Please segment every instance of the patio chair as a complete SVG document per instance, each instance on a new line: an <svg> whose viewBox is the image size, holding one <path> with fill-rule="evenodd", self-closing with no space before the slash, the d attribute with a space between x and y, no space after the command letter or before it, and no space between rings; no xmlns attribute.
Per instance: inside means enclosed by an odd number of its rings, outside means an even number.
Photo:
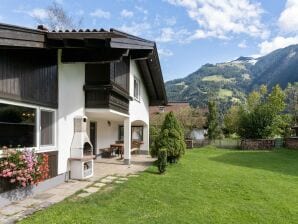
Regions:
<svg viewBox="0 0 298 224"><path fill-rule="evenodd" d="M131 148L131 153L139 154L140 150L140 145L142 144L138 141L132 141Z"/></svg>

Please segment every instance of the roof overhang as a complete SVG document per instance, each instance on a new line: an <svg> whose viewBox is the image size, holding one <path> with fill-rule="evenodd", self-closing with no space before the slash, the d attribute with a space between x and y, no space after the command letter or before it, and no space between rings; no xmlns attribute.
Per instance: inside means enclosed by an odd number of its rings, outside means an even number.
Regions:
<svg viewBox="0 0 298 224"><path fill-rule="evenodd" d="M150 101L150 105L163 105L167 104L167 98L160 64L157 50L155 42L141 38L113 29L109 31L103 30L79 30L51 32L43 30L37 30L16 26L9 25L0 23L0 48L15 48L62 49L62 62L67 63L78 62L99 63L103 63L115 61L119 61L124 57L129 57L133 60L136 60L137 64L140 68L149 97Z"/></svg>
<svg viewBox="0 0 298 224"><path fill-rule="evenodd" d="M0 23L0 48L44 48L45 46L45 32L37 30L16 26Z"/></svg>

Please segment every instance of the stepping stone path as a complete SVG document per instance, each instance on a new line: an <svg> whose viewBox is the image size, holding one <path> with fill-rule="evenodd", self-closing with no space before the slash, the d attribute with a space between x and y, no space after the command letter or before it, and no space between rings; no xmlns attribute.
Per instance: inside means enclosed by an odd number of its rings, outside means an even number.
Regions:
<svg viewBox="0 0 298 224"><path fill-rule="evenodd" d="M102 183L112 183L113 181L114 180L110 179L105 178L99 181Z"/></svg>
<svg viewBox="0 0 298 224"><path fill-rule="evenodd" d="M104 183L95 183L93 186L101 188L102 187L106 186L106 184Z"/></svg>
<svg viewBox="0 0 298 224"><path fill-rule="evenodd" d="M136 174L131 174L127 177L138 177L140 175Z"/></svg>
<svg viewBox="0 0 298 224"><path fill-rule="evenodd" d="M104 179L107 179L114 180L118 178L119 177L113 176L108 176Z"/></svg>
<svg viewBox="0 0 298 224"><path fill-rule="evenodd" d="M123 181L118 180L114 182L117 184L121 184L125 182Z"/></svg>
<svg viewBox="0 0 298 224"><path fill-rule="evenodd" d="M92 194L90 193L85 192L78 194L78 198L79 197L83 198L88 196Z"/></svg>
<svg viewBox="0 0 298 224"><path fill-rule="evenodd" d="M83 190L87 191L89 193L94 193L98 191L100 189L96 187L89 187Z"/></svg>
<svg viewBox="0 0 298 224"><path fill-rule="evenodd" d="M129 179L127 178L123 177L118 179L121 181L127 181Z"/></svg>

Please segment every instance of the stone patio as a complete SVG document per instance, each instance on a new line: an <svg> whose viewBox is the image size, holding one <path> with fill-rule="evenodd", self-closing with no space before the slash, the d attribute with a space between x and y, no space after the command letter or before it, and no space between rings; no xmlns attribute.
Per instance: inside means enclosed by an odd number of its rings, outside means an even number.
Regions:
<svg viewBox="0 0 298 224"><path fill-rule="evenodd" d="M7 223L14 223L30 215L39 210L43 209L61 201L79 191L83 191L76 196L81 197L86 197L112 184L123 183L131 177L138 177L137 173L145 170L149 166L151 165L154 159L147 155L135 155L137 156L132 156L131 165L124 165L122 160L116 157L106 159L100 158L95 161L94 166L94 175L93 177L83 181L71 180L41 193L28 197L24 200L11 202L11 204L3 208L0 208L0 223L6 224Z"/></svg>

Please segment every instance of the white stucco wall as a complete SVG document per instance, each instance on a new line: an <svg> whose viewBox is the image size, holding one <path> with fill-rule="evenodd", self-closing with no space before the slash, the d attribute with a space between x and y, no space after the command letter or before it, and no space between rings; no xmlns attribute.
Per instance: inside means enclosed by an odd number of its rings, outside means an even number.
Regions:
<svg viewBox="0 0 298 224"><path fill-rule="evenodd" d="M62 64L59 59L58 68L58 81L59 85L58 98L58 146L59 153L58 160L58 174L65 173L68 169L68 159L70 155L70 148L74 130L74 126L73 117L80 115L84 115L84 111L85 101L83 87L85 80L85 67L83 63L69 64ZM60 53L59 56L60 59Z"/></svg>
<svg viewBox="0 0 298 224"><path fill-rule="evenodd" d="M134 99L133 101L130 101L129 110L130 118L131 122L139 121L143 121L146 125L144 125L144 131L143 133L144 143L141 147L141 150L149 150L149 98L146 89L139 70L135 62L136 61L131 60L130 67L130 96L134 98L134 77L135 77L140 80L140 100L138 101Z"/></svg>
<svg viewBox="0 0 298 224"><path fill-rule="evenodd" d="M116 141L118 140L119 130L119 126L122 125L123 127L123 121L122 123L117 121L102 119L90 116L89 117L87 112L87 115L89 119L88 126L87 131L88 129L88 134L90 137L90 122L96 122L97 124L97 149L107 148ZM108 121L110 121L110 126L108 125Z"/></svg>

